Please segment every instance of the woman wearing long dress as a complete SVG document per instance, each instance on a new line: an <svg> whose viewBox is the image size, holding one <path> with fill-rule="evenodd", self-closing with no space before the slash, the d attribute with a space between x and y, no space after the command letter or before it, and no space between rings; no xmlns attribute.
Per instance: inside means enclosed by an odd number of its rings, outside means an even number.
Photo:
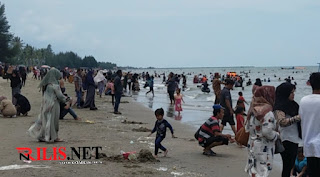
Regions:
<svg viewBox="0 0 320 177"><path fill-rule="evenodd" d="M63 140L58 138L59 125L60 107L60 102L64 103L70 99L65 97L62 93L59 84L59 79L61 78L61 74L59 70L52 68L46 75L39 85L39 88L42 89L43 95L42 103L41 107L41 111L36 122L30 127L28 131L29 135L37 139L42 142L58 142Z"/></svg>
<svg viewBox="0 0 320 177"><path fill-rule="evenodd" d="M90 107L90 110L97 110L96 106L95 105L95 90L96 88L93 76L93 71L89 71L87 74L85 81L85 84L87 88L87 93L85 102L83 107L86 108Z"/></svg>
<svg viewBox="0 0 320 177"><path fill-rule="evenodd" d="M248 115L248 122L246 125L246 129L250 134L248 144L248 161L245 170L251 177L268 177L272 169L273 160L274 152L274 143L280 134L275 131L276 127L276 123L275 118L273 112L273 108L275 97L275 88L272 86L261 86L255 91L254 95Z"/></svg>

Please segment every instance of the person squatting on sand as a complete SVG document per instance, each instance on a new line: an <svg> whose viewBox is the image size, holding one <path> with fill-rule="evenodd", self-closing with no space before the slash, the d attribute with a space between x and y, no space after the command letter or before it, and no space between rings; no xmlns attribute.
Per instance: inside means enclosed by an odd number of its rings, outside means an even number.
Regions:
<svg viewBox="0 0 320 177"><path fill-rule="evenodd" d="M58 136L59 127L60 107L60 102L66 103L70 98L66 98L62 93L59 84L59 79L61 78L61 74L59 70L52 68L46 75L39 85L38 87L42 90L43 95L41 109L38 118L34 124L29 128L28 132L30 136L36 139L41 142L57 142L62 141Z"/></svg>
<svg viewBox="0 0 320 177"><path fill-rule="evenodd" d="M310 82L312 89L312 94L306 96L301 99L300 104L299 114L301 117L302 132L302 136L304 147L304 156L307 157L307 166L309 177L319 177L320 175L320 121L319 117L320 113L320 73L316 72L311 74L310 78Z"/></svg>
<svg viewBox="0 0 320 177"><path fill-rule="evenodd" d="M203 155L211 156L215 156L216 154L212 149L213 147L223 145L228 145L229 141L232 143L235 141L232 139L230 134L222 134L220 130L219 124L219 120L223 119L225 108L218 104L214 104L216 105L213 105L213 116L208 119L199 129L196 133L195 136L199 143L199 145L203 147Z"/></svg>
<svg viewBox="0 0 320 177"><path fill-rule="evenodd" d="M13 101L8 100L6 97L2 96L0 98L0 110L1 114L5 117L15 117L17 113L16 109L12 102Z"/></svg>
<svg viewBox="0 0 320 177"><path fill-rule="evenodd" d="M20 114L24 114L22 115L27 116L29 111L31 110L31 106L29 100L24 96L18 93L14 95L14 96L17 101L16 103L17 115L20 116Z"/></svg>
<svg viewBox="0 0 320 177"><path fill-rule="evenodd" d="M149 135L148 136L148 137L152 135L155 132L157 132L155 142L155 152L154 156L157 157L158 153L158 151L160 148L163 152L164 150L164 156L166 156L168 152L168 150L164 147L161 144L161 143L164 139L166 136L166 132L167 126L170 130L172 135L172 138L176 138L174 135L173 129L171 125L169 124L167 120L163 119L164 114L164 110L161 108L160 108L155 111L155 115L157 120L153 129Z"/></svg>
<svg viewBox="0 0 320 177"><path fill-rule="evenodd" d="M246 129L249 133L248 148L248 160L246 165L245 170L249 175L251 177L268 177L272 169L273 160L274 156L275 142L279 136L279 133L275 131L276 129L276 121L273 112L273 107L275 99L275 88L272 86L263 86L256 89L251 105L249 109L247 120Z"/></svg>

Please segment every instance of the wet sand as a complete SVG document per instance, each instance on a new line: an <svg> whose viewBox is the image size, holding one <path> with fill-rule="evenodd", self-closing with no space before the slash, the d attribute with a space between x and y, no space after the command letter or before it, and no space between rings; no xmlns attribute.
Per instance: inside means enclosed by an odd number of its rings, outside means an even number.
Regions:
<svg viewBox="0 0 320 177"><path fill-rule="evenodd" d="M172 139L169 130L163 144L169 151L168 156L163 158L163 153L159 155L158 162L149 162L143 163L114 158L119 155L121 150L128 152L135 151L139 152L142 149L149 149L153 154L155 134L150 138L146 137L149 133L141 130L152 129L156 120L153 111L136 102L130 97L124 97L119 109L122 115L114 115L112 112L111 97L107 96L100 98L96 95L96 101L97 111L91 111L88 109L73 109L83 119L77 122L69 115L65 116L65 120L60 120L60 124L59 137L65 140L65 142L53 143L48 143L38 142L26 134L27 130L36 119L40 111L41 95L37 86L40 82L32 79L30 74L26 86L22 88L22 94L28 98L33 108L27 117L7 118L0 117L0 139L1 143L0 162L0 167L11 165L43 165L49 168L30 168L13 170L0 170L0 176L111 176L203 176L226 177L244 177L248 175L243 171L246 163L247 153L245 148L240 148L235 144L217 147L213 149L218 155L215 157L209 157L202 155L202 149L193 138L194 128L171 119L166 119L171 123L178 138ZM66 155L70 156L71 152L69 147L86 147L102 146L101 152L110 158L91 159L88 161L101 161L103 164L81 165L62 165L58 163L61 161L34 161L29 164L20 160L16 147L29 147L36 152L36 147L47 147L47 152L48 156L54 153L52 147L67 147ZM11 92L10 83L0 77L0 95L4 95L11 99ZM74 85L69 83L65 83L66 91L69 96L75 97ZM276 167L272 172L271 176L280 176L280 172ZM129 121L140 122L143 124L133 123Z"/></svg>

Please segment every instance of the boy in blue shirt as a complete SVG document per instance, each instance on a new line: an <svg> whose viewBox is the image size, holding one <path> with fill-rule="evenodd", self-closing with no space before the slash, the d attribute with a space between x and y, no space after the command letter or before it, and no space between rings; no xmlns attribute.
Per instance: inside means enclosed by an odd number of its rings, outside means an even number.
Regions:
<svg viewBox="0 0 320 177"><path fill-rule="evenodd" d="M296 160L295 159L295 164L292 170L291 171L291 176L301 177L305 177L309 176L307 174L307 159L308 158L304 157L303 153L303 149L304 148L300 147L298 149L298 154Z"/></svg>
<svg viewBox="0 0 320 177"><path fill-rule="evenodd" d="M170 129L172 136L172 138L176 138L174 135L173 129L171 125L164 119L163 118L164 114L164 110L161 108L160 108L155 111L155 115L157 120L153 129L149 135L147 136L150 136L155 132L157 131L155 142L155 152L154 157L157 158L158 151L160 148L163 152L164 150L164 156L166 156L168 152L168 150L164 147L161 144L161 143L164 139L166 135L166 131L167 127Z"/></svg>

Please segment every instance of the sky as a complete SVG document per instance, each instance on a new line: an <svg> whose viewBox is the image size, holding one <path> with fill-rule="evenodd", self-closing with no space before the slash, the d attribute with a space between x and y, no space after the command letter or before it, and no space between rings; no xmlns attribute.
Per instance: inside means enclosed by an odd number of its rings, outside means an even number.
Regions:
<svg viewBox="0 0 320 177"><path fill-rule="evenodd" d="M112 62L120 66L149 67L218 67L241 66L313 66L320 62L320 1L316 0L191 0L94 0L87 1L77 0L0 0L6 7L6 16L11 27L10 31L21 38L25 44L30 44L38 48L45 48L51 43L54 52L73 51L82 57L90 55L94 56L97 61Z"/></svg>

